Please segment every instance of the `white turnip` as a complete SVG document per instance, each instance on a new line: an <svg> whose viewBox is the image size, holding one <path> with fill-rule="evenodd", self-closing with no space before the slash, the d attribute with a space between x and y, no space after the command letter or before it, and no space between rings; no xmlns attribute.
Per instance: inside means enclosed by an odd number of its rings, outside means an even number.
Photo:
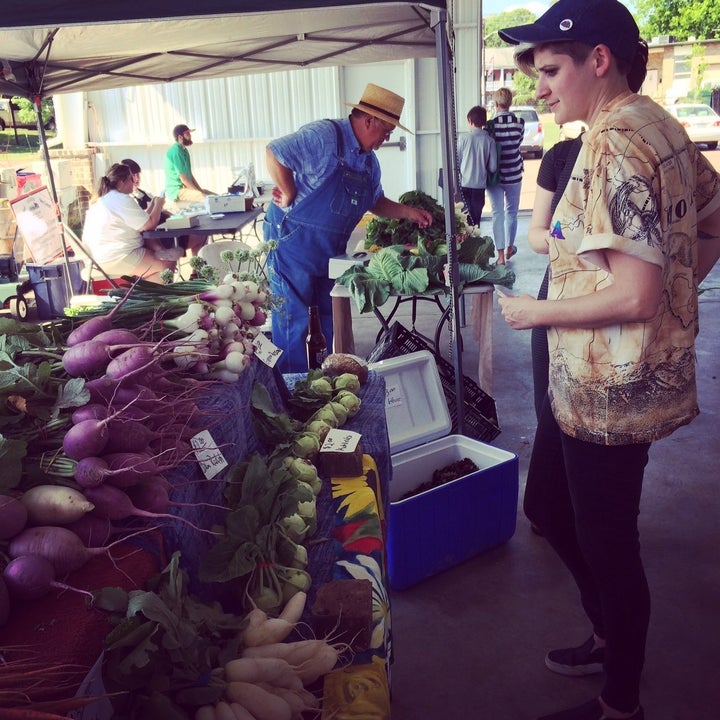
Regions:
<svg viewBox="0 0 720 720"><path fill-rule="evenodd" d="M28 522L34 525L64 525L77 520L87 513L93 510L93 506L81 492L72 488L59 485L38 485L25 491L20 499L27 510Z"/></svg>

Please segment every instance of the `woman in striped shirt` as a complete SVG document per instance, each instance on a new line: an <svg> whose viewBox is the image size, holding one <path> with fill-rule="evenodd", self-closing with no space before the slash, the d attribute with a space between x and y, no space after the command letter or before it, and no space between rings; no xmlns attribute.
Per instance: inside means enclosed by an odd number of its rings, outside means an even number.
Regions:
<svg viewBox="0 0 720 720"><path fill-rule="evenodd" d="M504 265L516 252L515 241L517 230L517 218L520 199L523 170L523 161L520 148L524 135L524 120L509 111L512 100L512 92L507 88L500 88L492 95L496 106L496 114L488 125L490 133L501 147L500 166L500 184L488 186L487 191L492 208L494 244L498 254L497 264Z"/></svg>

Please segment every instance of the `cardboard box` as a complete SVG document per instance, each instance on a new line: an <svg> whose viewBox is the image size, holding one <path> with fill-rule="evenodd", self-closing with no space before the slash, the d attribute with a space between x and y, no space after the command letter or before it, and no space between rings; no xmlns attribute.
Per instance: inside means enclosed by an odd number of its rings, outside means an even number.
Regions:
<svg viewBox="0 0 720 720"><path fill-rule="evenodd" d="M254 197L250 196L233 194L223 194L221 195L210 195L206 196L205 201L207 212L211 214L220 213L247 212L253 208L254 201Z"/></svg>
<svg viewBox="0 0 720 720"><path fill-rule="evenodd" d="M509 540L515 532L519 481L518 459L516 455L462 435L447 435L451 421L434 356L429 351L420 351L370 364L370 368L384 376L386 384L386 413L393 471L390 487L390 502L387 539L388 572L391 589L404 589ZM404 499L405 495L432 480L433 472L465 458L472 460L480 469L468 475Z"/></svg>

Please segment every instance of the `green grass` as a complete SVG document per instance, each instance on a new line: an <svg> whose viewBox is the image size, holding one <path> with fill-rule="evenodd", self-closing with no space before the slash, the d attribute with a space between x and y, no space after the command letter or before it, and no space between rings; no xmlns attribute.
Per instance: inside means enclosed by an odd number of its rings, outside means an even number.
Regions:
<svg viewBox="0 0 720 720"><path fill-rule="evenodd" d="M540 117L544 135L543 146L545 151L546 151L559 141L559 127L555 122L552 114L542 114Z"/></svg>
<svg viewBox="0 0 720 720"><path fill-rule="evenodd" d="M24 129L17 129L17 139L15 132L11 128L0 132L0 159L9 155L25 155L37 153L40 149L40 141L37 130ZM47 138L55 137L55 133L47 132Z"/></svg>

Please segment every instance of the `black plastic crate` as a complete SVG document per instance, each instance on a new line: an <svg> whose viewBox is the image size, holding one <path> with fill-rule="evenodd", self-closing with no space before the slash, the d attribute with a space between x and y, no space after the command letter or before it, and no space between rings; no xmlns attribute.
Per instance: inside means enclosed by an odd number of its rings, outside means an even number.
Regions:
<svg viewBox="0 0 720 720"><path fill-rule="evenodd" d="M367 362L377 362L381 360L424 350L431 352L435 359L452 423L451 433L456 433L458 412L455 388L455 371L453 365L433 351L432 347L421 337L396 321L382 336L367 358ZM464 435L488 443L495 439L500 433L495 400L486 393L469 377L463 375Z"/></svg>

